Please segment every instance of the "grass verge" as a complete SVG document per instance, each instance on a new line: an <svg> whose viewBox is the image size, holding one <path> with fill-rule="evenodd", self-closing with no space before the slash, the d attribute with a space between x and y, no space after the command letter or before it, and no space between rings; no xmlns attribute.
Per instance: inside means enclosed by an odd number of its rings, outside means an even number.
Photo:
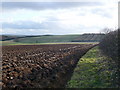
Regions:
<svg viewBox="0 0 120 90"><path fill-rule="evenodd" d="M71 79L68 83L66 87L69 88L112 88L112 78L114 73L113 73L110 62L110 59L107 59L109 58L102 55L101 54L98 47L99 46L95 47L90 50L81 58L76 67L74 71L73 75Z"/></svg>

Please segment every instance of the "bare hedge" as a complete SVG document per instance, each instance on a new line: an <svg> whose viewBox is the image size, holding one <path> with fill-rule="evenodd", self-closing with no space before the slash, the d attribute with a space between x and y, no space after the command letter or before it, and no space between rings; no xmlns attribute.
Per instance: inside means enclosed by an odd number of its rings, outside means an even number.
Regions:
<svg viewBox="0 0 120 90"><path fill-rule="evenodd" d="M115 62L118 62L118 56L119 58L118 52L118 48L119 44L118 46L119 40L118 42L119 38L118 40L119 36L119 34L118 36L119 32L118 34L119 30L115 30L117 31L114 31L107 33L103 39L101 41L99 45L100 48L103 53L108 56L115 60Z"/></svg>
<svg viewBox="0 0 120 90"><path fill-rule="evenodd" d="M112 67L115 73L114 76L114 78L113 78L116 83L115 82L115 87L120 87L120 81L119 83L120 79L120 54L119 56L120 52L119 54L120 49L119 51L120 37L120 29L117 29L117 30L107 33L104 38L103 38L99 44L99 47L103 54L109 57L110 58L111 58L110 62L109 63L114 66Z"/></svg>

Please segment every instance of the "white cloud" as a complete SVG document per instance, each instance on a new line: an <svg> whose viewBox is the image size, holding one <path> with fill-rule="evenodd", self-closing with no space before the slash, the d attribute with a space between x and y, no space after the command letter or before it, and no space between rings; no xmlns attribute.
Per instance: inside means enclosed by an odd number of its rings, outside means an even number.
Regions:
<svg viewBox="0 0 120 90"><path fill-rule="evenodd" d="M2 29L0 29L0 33L2 33Z"/></svg>
<svg viewBox="0 0 120 90"><path fill-rule="evenodd" d="M114 28L117 27L118 21L118 12L117 2L115 2L112 0L108 1L110 2L108 4L107 0L104 2L103 0L103 5L99 6L85 7L78 7L68 8L56 9L48 10L50 9L42 10L33 10L19 9L15 11L3 12L3 14L2 21L6 22L15 23L13 22L25 21L30 21L41 24L42 24L43 22L47 29L40 28L42 29L39 30L33 29L34 28L29 29L30 33L33 34L44 34L48 33L59 34L72 34L76 33L76 34L88 32L99 32L101 28L102 29L106 27L110 28ZM8 29L12 31L11 32L7 30L3 30L9 33L16 33L18 32L22 34L22 31L19 31L15 29L14 30ZM25 33L29 30L26 30L26 32L24 30L23 34Z"/></svg>

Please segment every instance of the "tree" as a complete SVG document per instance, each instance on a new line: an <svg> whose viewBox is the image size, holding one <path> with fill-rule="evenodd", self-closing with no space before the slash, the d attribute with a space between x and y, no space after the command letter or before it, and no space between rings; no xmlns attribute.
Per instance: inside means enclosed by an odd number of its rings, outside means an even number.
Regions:
<svg viewBox="0 0 120 90"><path fill-rule="evenodd" d="M101 30L102 33L107 34L113 30L109 28L105 28Z"/></svg>

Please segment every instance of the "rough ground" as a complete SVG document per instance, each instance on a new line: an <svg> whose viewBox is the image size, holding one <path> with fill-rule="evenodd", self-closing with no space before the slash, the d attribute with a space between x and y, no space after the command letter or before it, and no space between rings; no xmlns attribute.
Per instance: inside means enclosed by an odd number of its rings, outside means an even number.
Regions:
<svg viewBox="0 0 120 90"><path fill-rule="evenodd" d="M3 88L7 88L5 87L12 88L22 88L26 87L33 88L52 88L65 87L65 86L67 82L70 78L75 67L80 58L90 49L96 45L90 44L81 44L83 45L77 44L60 44L58 45L31 45L5 46L2 47L3 51L3 53L1 56L3 61L2 66L2 84Z"/></svg>

